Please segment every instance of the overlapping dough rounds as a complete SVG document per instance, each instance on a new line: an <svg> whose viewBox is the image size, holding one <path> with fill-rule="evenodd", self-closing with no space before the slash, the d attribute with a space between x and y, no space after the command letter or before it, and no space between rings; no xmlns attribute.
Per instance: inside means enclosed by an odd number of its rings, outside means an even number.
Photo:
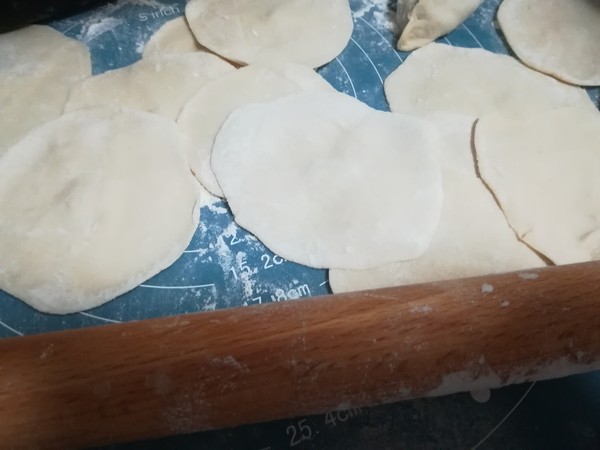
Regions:
<svg viewBox="0 0 600 450"><path fill-rule="evenodd" d="M257 63L290 62L306 65L312 67L319 67L334 59L347 46L354 26L348 0L191 0L186 6L185 13L191 28L198 41L204 46L229 60L244 64Z"/></svg>
<svg viewBox="0 0 600 450"><path fill-rule="evenodd" d="M211 80L228 72L235 70L233 66L214 55L203 52L160 54L145 58L129 66L88 78L73 88L65 110L70 111L101 105L116 105L156 113L172 119L176 118L185 102L200 88Z"/></svg>
<svg viewBox="0 0 600 450"><path fill-rule="evenodd" d="M397 21L401 34L398 44L398 50L409 51L419 48L452 31L456 28L476 10L483 0L399 0L397 7Z"/></svg>
<svg viewBox="0 0 600 450"><path fill-rule="evenodd" d="M592 110L596 109L586 92L580 88L564 84L550 77L527 68L510 56L496 54L482 49L471 49L454 47L443 44L432 43L412 53L403 64L385 80L385 92L391 110L395 112L418 113L441 111L468 114L476 118L482 115L499 109L515 112L530 112L564 106L576 106Z"/></svg>
<svg viewBox="0 0 600 450"><path fill-rule="evenodd" d="M482 177L492 189L512 226L523 240L557 264L563 264L600 259L600 122L600 113L576 108L561 108L532 115L521 116L493 114L480 119L475 129L475 143L479 167Z"/></svg>
<svg viewBox="0 0 600 450"><path fill-rule="evenodd" d="M524 63L537 70L551 75L570 83L586 86L600 85L600 0L504 0L498 11L498 21L511 48Z"/></svg>
<svg viewBox="0 0 600 450"><path fill-rule="evenodd" d="M212 167L237 222L255 235L269 248L286 259L313 267L363 269L393 261L418 257L427 249L437 225L442 201L441 175L435 154L440 144L435 128L418 118L377 111L342 93L311 92L291 95L271 102L244 106L231 114L219 132L213 148Z"/></svg>
<svg viewBox="0 0 600 450"><path fill-rule="evenodd" d="M33 25L16 31L0 34L0 156L9 147L17 142L29 131L38 126L59 116L62 112L70 90L73 85L92 74L89 50L83 43L67 37L48 26Z"/></svg>
<svg viewBox="0 0 600 450"><path fill-rule="evenodd" d="M183 252L195 231L198 219L199 185L190 172L187 163L181 135L175 123L154 114L111 107L101 107L67 114L34 130L0 157L0 288L42 311L53 313L69 313L97 306L131 289L173 263Z"/></svg>
<svg viewBox="0 0 600 450"><path fill-rule="evenodd" d="M213 144L218 131L229 114L237 108L247 104L272 100L296 92L318 90L334 90L325 80L312 69L301 65L286 63L288 64L250 65L212 81L198 91L185 105L178 118L178 122L184 131L190 143L188 157L191 168L200 182L212 193L218 196L224 196L214 176L210 163Z"/></svg>
<svg viewBox="0 0 600 450"><path fill-rule="evenodd" d="M427 114L426 118L436 125L444 145L439 156L441 164L444 194L444 200L439 224L436 230L430 247L422 256L413 260L398 262L363 271L329 270L329 284L335 293L395 286L511 271L543 266L544 262L524 244L519 241L490 193L476 174L471 147L471 117L445 113Z"/></svg>
<svg viewBox="0 0 600 450"><path fill-rule="evenodd" d="M165 22L151 37L144 47L142 56L145 58L160 54L179 53L183 53L206 50L197 42L184 16Z"/></svg>

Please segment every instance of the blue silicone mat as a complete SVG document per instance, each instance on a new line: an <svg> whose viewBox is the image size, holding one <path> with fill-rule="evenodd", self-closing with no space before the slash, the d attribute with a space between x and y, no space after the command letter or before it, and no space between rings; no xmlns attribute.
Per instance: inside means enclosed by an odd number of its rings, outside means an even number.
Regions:
<svg viewBox="0 0 600 450"><path fill-rule="evenodd" d="M490 400L482 403L465 394L327 414L148 442L110 447L117 449L199 449L203 448L262 449L430 449L461 448L506 449L600 448L600 374L589 374L555 381L511 387L492 392ZM287 300L329 293L326 271L307 268L284 260L267 250L257 239L235 224L225 202L210 198L201 210L200 225L188 249L174 265L130 292L101 307L82 313L60 316L41 314L0 290L0 338L179 314ZM395 0L350 0L354 18L354 33L345 51L318 72L335 87L377 109L387 110L382 82L409 54L394 50L396 38L393 23ZM165 22L183 14L185 0L122 0L82 14L51 23L54 28L86 43L92 54L94 74L131 64L139 59L145 42ZM493 23L499 0L485 0L475 14L456 30L439 41L462 47L482 47L498 53L510 53ZM598 102L598 89L588 92Z"/></svg>

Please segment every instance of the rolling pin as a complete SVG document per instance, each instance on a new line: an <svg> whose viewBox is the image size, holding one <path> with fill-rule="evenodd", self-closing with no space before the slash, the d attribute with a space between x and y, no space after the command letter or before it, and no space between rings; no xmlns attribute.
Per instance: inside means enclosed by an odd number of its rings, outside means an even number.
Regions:
<svg viewBox="0 0 600 450"><path fill-rule="evenodd" d="M322 297L68 331L0 340L0 440L3 448L80 448L240 425L427 396L443 395L466 390L489 388L580 373L600 368L600 261L582 264Z"/></svg>

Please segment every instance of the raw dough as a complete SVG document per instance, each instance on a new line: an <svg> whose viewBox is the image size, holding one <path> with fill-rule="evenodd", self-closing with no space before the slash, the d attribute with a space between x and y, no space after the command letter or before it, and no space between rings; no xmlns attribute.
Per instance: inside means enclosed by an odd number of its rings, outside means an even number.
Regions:
<svg viewBox="0 0 600 450"><path fill-rule="evenodd" d="M16 31L0 34L0 156L9 147L17 142L30 130L57 117L62 113L70 88L79 81L91 75L91 65L89 51L85 45L58 32L47 26L33 25Z"/></svg>
<svg viewBox="0 0 600 450"><path fill-rule="evenodd" d="M512 57L496 54L480 49L471 49L454 47L442 44L432 43L412 53L402 65L385 80L385 93L392 111L411 113L442 111L467 114L476 117L500 109L504 109L515 113L541 110L563 106L579 106L592 110L596 109L590 98L583 89L565 84L525 67Z"/></svg>
<svg viewBox="0 0 600 450"><path fill-rule="evenodd" d="M427 249L438 221L442 200L441 178L435 152L440 143L434 128L418 118L377 111L342 93L311 92L291 95L271 102L244 106L231 114L216 138L212 156L212 167L238 224L252 232L269 248L286 259L312 267L362 269L393 261L418 257Z"/></svg>
<svg viewBox="0 0 600 450"><path fill-rule="evenodd" d="M216 53L230 60L244 64L253 63L292 62L314 67L320 67L333 59L342 52L349 40L353 29L353 21L348 0L191 0L186 6L185 13L194 34L199 42Z"/></svg>
<svg viewBox="0 0 600 450"><path fill-rule="evenodd" d="M0 288L42 311L53 313L67 313L87 309L101 304L131 289L173 263L185 249L196 228L198 220L199 186L189 170L180 133L175 123L152 114L109 107L100 107L65 115L36 129L5 153L0 163Z"/></svg>
<svg viewBox="0 0 600 450"><path fill-rule="evenodd" d="M398 44L398 50L409 51L419 48L452 31L456 28L477 9L483 0L399 0L397 7L397 21L401 34Z"/></svg>
<svg viewBox="0 0 600 450"><path fill-rule="evenodd" d="M317 90L334 90L325 80L313 70L305 66L292 64L267 65L250 65L212 81L198 91L183 108L178 119L190 142L188 158L191 167L199 181L212 193L218 196L224 196L214 176L210 163L211 152L215 137L228 115L237 108L247 104L272 100L294 92Z"/></svg>
<svg viewBox="0 0 600 450"><path fill-rule="evenodd" d="M144 47L143 54L144 58L159 54L178 53L184 53L204 50L204 48L198 43L190 29L185 17L179 17L163 24L151 37Z"/></svg>
<svg viewBox="0 0 600 450"><path fill-rule="evenodd" d="M117 105L159 114L175 120L184 103L201 87L211 80L235 69L231 65L214 55L202 52L155 55L141 60L132 65L88 78L73 88L65 110L72 111L98 105Z"/></svg>
<svg viewBox="0 0 600 450"><path fill-rule="evenodd" d="M346 292L488 274L544 266L543 261L523 243L519 242L492 196L476 174L471 146L472 118L468 116L440 113L426 116L436 126L445 145L440 154L444 194L444 200L439 224L430 247L421 257L410 261L399 262L363 271L329 270L329 282L333 292Z"/></svg>
<svg viewBox="0 0 600 450"><path fill-rule="evenodd" d="M512 49L523 62L535 69L549 74L570 83L587 86L600 85L600 0L504 0L498 11L498 20L505 36Z"/></svg>
<svg viewBox="0 0 600 450"><path fill-rule="evenodd" d="M481 175L492 189L510 222L524 240L558 265L600 259L600 113L574 108L562 108L525 117L497 114L484 117L476 124L475 141Z"/></svg>

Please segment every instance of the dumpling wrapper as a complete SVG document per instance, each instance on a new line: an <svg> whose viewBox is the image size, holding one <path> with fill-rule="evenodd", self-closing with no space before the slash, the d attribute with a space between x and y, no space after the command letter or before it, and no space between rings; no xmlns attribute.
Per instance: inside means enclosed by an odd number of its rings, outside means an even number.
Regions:
<svg viewBox="0 0 600 450"><path fill-rule="evenodd" d="M396 18L401 34L396 48L402 51L411 51L428 44L452 31L465 21L477 8L483 0L398 0Z"/></svg>
<svg viewBox="0 0 600 450"><path fill-rule="evenodd" d="M212 155L212 167L238 224L253 233L270 249L286 259L312 267L362 269L401 259L409 259L419 257L428 247L438 222L442 199L441 177L435 153L440 144L434 128L418 118L377 111L342 93L312 92L291 95L271 102L244 106L231 114L217 135Z"/></svg>
<svg viewBox="0 0 600 450"><path fill-rule="evenodd" d="M184 106L178 118L178 122L190 142L188 158L191 167L198 180L213 194L222 197L223 195L212 170L210 163L213 144L219 130L229 114L237 108L246 104L269 101L296 92L318 90L334 90L325 80L311 68L295 64L279 64L275 65L249 65L212 81L198 91Z"/></svg>
<svg viewBox="0 0 600 450"><path fill-rule="evenodd" d="M600 259L600 113L577 108L562 108L525 116L491 114L478 120L475 132L476 152L481 175L493 191L512 226L524 241L557 264L574 263Z"/></svg>
<svg viewBox="0 0 600 450"><path fill-rule="evenodd" d="M471 145L472 119L468 116L440 113L424 116L437 127L444 145L439 155L442 171L444 199L439 223L429 249L417 259L389 264L363 271L329 270L329 283L334 293L355 291L497 273L543 266L544 262L524 244L518 240L491 194L476 174Z"/></svg>
<svg viewBox="0 0 600 450"><path fill-rule="evenodd" d="M348 0L191 0L186 4L185 14L192 30L200 44L229 60L243 64L287 62L302 64L315 68L323 65L332 60L341 53L349 41L353 28L353 21Z"/></svg>
<svg viewBox="0 0 600 450"><path fill-rule="evenodd" d="M155 55L175 53L184 53L207 50L199 44L193 34L184 16L165 22L151 37L145 45L142 54L143 58L147 58Z"/></svg>
<svg viewBox="0 0 600 450"><path fill-rule="evenodd" d="M34 25L19 30L0 34L0 156L8 148L17 142L28 132L36 127L61 115L72 86L91 75L90 53L83 43L67 37L48 26Z"/></svg>
<svg viewBox="0 0 600 450"><path fill-rule="evenodd" d="M186 248L196 229L199 217L199 185L190 172L186 161L182 136L173 122L153 114L109 107L101 107L67 114L34 130L16 145L10 148L0 160L0 256L0 288L44 312L69 313L97 306L133 288L173 263Z"/></svg>
<svg viewBox="0 0 600 450"><path fill-rule="evenodd" d="M235 70L233 66L214 55L203 52L162 54L142 59L132 65L88 78L75 86L72 90L65 108L67 112L94 106L107 105L120 106L155 113L175 120L182 107L197 90L213 79Z"/></svg>
<svg viewBox="0 0 600 450"><path fill-rule="evenodd" d="M391 110L395 112L414 113L423 113L441 111L471 115L475 118L500 109L516 113L526 113L564 106L576 106L592 110L596 109L592 101L583 89L562 83L550 77L530 69L509 56L497 54L481 49L471 49L455 47L443 44L432 43L412 53L385 81L385 93Z"/></svg>
<svg viewBox="0 0 600 450"><path fill-rule="evenodd" d="M498 21L511 48L524 63L533 68L570 83L586 86L600 86L600 0L503 0L498 12Z"/></svg>

